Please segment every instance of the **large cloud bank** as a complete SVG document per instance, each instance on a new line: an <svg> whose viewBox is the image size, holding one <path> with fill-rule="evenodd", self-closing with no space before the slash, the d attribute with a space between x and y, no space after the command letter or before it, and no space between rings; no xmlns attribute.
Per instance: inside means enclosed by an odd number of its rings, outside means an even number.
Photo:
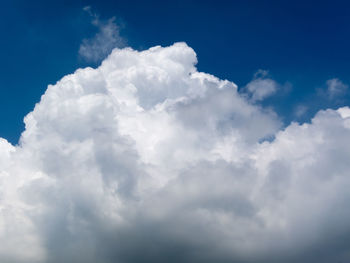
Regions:
<svg viewBox="0 0 350 263"><path fill-rule="evenodd" d="M183 42L169 47L156 47L140 52L130 49L115 49L97 69L85 68L63 78L56 85L50 86L32 112L25 117L26 128L17 147L0 138L0 262L108 263L163 262L344 262L350 261L350 190L350 108L320 111L307 125L294 123L282 130L280 121L274 112L256 105L239 94L235 84L196 70L196 53Z"/></svg>

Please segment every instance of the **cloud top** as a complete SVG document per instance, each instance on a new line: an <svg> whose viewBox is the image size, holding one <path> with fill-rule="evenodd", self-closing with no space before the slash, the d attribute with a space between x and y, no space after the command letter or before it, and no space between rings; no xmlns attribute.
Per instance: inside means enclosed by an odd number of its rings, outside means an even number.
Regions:
<svg viewBox="0 0 350 263"><path fill-rule="evenodd" d="M25 117L26 128L22 135L18 146L13 146L4 139L0 139L0 243L0 262L126 262L325 262L350 259L347 248L350 228L350 214L347 208L350 197L349 191L350 121L349 108L320 111L308 125L294 123L282 130L278 116L270 110L256 105L238 92L236 84L199 71L195 67L197 60L195 52L183 42L167 47L157 46L141 52L129 48L115 49L98 68L79 69L48 88L32 112ZM267 141L272 136L276 139Z"/></svg>

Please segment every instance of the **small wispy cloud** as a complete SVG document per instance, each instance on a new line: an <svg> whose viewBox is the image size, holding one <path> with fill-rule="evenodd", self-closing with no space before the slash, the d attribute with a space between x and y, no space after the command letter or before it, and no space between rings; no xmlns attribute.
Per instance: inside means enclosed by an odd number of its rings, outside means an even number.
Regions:
<svg viewBox="0 0 350 263"><path fill-rule="evenodd" d="M344 84L342 81L337 78L335 78L327 80L326 84L327 86L327 94L331 100L346 93L348 89L348 85Z"/></svg>
<svg viewBox="0 0 350 263"><path fill-rule="evenodd" d="M301 105L297 105L294 110L294 115L299 118L303 116L308 112L309 108L305 105L299 104Z"/></svg>
<svg viewBox="0 0 350 263"><path fill-rule="evenodd" d="M249 95L250 99L255 102L256 101L261 101L270 96L276 92L278 88L278 83L272 79L268 77L268 71L259 69L254 75L254 76L253 80L246 85L245 90Z"/></svg>
<svg viewBox="0 0 350 263"><path fill-rule="evenodd" d="M114 48L119 47L124 47L126 44L126 40L120 36L120 26L116 22L115 16L107 20L100 19L99 15L93 12L90 6L87 6L82 9L89 14L92 19L91 23L99 30L92 38L87 38L83 39L79 49L79 56L83 59L89 62L93 62L97 63L106 57Z"/></svg>

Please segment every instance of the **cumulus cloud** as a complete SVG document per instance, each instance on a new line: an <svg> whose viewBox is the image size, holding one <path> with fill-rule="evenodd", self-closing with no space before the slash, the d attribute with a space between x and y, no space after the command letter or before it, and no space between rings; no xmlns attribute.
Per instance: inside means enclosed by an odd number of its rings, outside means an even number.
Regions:
<svg viewBox="0 0 350 263"><path fill-rule="evenodd" d="M83 40L79 48L79 53L80 57L89 62L100 62L104 58L111 52L113 48L120 47L118 48L124 47L126 42L124 38L120 36L120 27L116 24L115 17L113 17L107 20L101 20L97 14L93 13L91 8L92 7L88 6L83 9L91 16L92 20L92 25L97 28L98 32L91 38L87 38Z"/></svg>
<svg viewBox="0 0 350 263"><path fill-rule="evenodd" d="M167 47L157 46L141 52L130 49L114 49L98 68L79 69L48 88L32 112L25 117L25 129L17 146L13 146L4 139L0 139L0 261L5 263L16 262L75 262L124 262L312 262L349 261L350 213L348 208L350 179L350 109L346 107L335 110L320 111L308 125L294 123L283 129L276 113L256 105L238 92L236 84L199 71L195 67L197 60L195 52L183 42ZM273 141L261 140L269 136L275 136Z"/></svg>
<svg viewBox="0 0 350 263"><path fill-rule="evenodd" d="M331 79L327 80L326 85L327 83L327 95L331 98L329 99L334 99L334 98L345 94L348 88L348 85L344 84L342 81L336 78Z"/></svg>

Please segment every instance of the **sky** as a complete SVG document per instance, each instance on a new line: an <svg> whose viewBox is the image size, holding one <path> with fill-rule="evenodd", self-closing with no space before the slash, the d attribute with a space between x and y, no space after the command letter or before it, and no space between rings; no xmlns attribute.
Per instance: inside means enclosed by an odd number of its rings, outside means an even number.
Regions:
<svg viewBox="0 0 350 263"><path fill-rule="evenodd" d="M234 1L15 1L1 3L0 27L3 37L0 43L0 90L0 260L5 263L107 263L172 262L277 263L350 262L350 213L348 207L350 200L350 117L349 36L348 3L344 1Z"/></svg>
<svg viewBox="0 0 350 263"><path fill-rule="evenodd" d="M202 71L211 73L223 79L233 80L240 87L245 86L258 70L266 70L274 80L281 84L290 87L265 103L274 108L280 113L286 123L296 120L306 121L320 109L343 106L349 101L349 96L343 96L343 100L328 100L317 95L317 90L327 89L326 80L337 78L347 85L350 81L348 70L350 62L348 49L350 42L349 36L348 5L346 1L320 1L316 4L312 1L144 1L21 1L7 1L2 4L0 29L4 36L0 44L2 62L0 74L2 91L0 117L3 121L0 127L0 136L5 137L13 143L17 143L20 135L24 129L23 116L32 110L49 84L55 84L62 76L73 72L77 67L97 66L100 61L86 61L79 57L79 47L83 39L93 36L98 31L97 27L91 24L91 18L82 8L89 5L105 21L115 16L121 34L128 46L141 50L157 45L167 46L179 41L183 41L196 50L199 58L198 68ZM298 118L294 114L300 108L306 108L305 104L312 104L303 116Z"/></svg>

